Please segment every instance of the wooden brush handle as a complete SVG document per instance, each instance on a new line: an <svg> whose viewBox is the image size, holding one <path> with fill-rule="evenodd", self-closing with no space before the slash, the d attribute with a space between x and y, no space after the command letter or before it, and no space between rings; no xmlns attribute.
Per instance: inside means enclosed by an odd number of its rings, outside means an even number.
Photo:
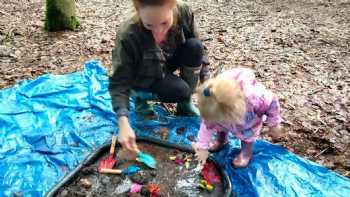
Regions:
<svg viewBox="0 0 350 197"><path fill-rule="evenodd" d="M112 139L110 150L110 154L114 154L115 150L116 142L117 138L115 134L114 136L113 134Z"/></svg>
<svg viewBox="0 0 350 197"><path fill-rule="evenodd" d="M141 152L138 148L138 146L135 151L136 154L139 154Z"/></svg>
<svg viewBox="0 0 350 197"><path fill-rule="evenodd" d="M103 168L99 171L102 173L111 174L122 174L122 170L117 169L113 169Z"/></svg>

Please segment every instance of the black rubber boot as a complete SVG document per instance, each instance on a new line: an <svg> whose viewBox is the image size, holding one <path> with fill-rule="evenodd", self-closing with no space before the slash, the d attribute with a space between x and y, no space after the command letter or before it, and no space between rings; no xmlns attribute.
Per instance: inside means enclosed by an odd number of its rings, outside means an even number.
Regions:
<svg viewBox="0 0 350 197"><path fill-rule="evenodd" d="M200 116L200 113L198 109L193 103L191 100L192 99L190 99L180 102L177 104L176 115L183 116Z"/></svg>
<svg viewBox="0 0 350 197"><path fill-rule="evenodd" d="M146 101L153 101L158 99L156 95L150 92L138 91L133 90L131 95L135 97L135 106L136 112L144 116L147 116L154 115L154 113L153 106Z"/></svg>

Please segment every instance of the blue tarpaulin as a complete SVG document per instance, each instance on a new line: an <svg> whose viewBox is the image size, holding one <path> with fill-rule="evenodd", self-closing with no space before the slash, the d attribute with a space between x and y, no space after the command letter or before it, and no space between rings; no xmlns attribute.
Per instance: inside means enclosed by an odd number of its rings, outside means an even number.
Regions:
<svg viewBox="0 0 350 197"><path fill-rule="evenodd" d="M110 139L113 132L117 132L115 116L112 110L110 96L108 92L108 76L106 71L97 60L86 63L84 71L63 75L44 75L32 81L24 81L13 87L0 91L0 196L11 196L16 193L26 196L42 196L62 180L64 176L104 143ZM255 144L253 160L247 168L241 169L235 169L231 167L231 159L239 150L239 142L232 138L222 151L215 154L214 158L225 170L229 175L234 193L239 196L350 196L350 180L312 162L299 157L279 146L260 140ZM144 120L131 111L130 119L137 135L152 138L160 138L154 133L161 127L168 127L170 132L168 138L169 142L189 146L190 142L188 136L195 136L199 127L199 119L175 117L168 114L162 108L158 107L157 119L153 120ZM176 133L176 129L185 126L187 131L180 136Z"/></svg>

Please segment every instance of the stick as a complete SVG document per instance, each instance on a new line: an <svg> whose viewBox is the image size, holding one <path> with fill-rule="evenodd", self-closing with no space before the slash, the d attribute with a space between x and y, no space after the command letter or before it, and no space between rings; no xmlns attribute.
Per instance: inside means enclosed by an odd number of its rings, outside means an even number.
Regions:
<svg viewBox="0 0 350 197"><path fill-rule="evenodd" d="M326 148L320 152L316 155L315 154L314 158L320 157L319 156L325 152L325 151L329 149L329 147Z"/></svg>
<svg viewBox="0 0 350 197"><path fill-rule="evenodd" d="M116 140L116 135L114 135L113 134L112 139L110 150L110 154L114 154L115 150Z"/></svg>
<svg viewBox="0 0 350 197"><path fill-rule="evenodd" d="M100 171L100 173L111 174L122 174L122 170L116 169L112 169L102 168Z"/></svg>
<svg viewBox="0 0 350 197"><path fill-rule="evenodd" d="M322 87L320 88L315 89L308 93L308 95L313 95L324 90L326 88Z"/></svg>

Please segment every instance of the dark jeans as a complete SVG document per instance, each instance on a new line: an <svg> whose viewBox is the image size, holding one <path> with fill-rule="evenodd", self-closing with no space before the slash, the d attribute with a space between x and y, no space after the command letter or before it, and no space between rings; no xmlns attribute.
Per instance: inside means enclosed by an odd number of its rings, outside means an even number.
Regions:
<svg viewBox="0 0 350 197"><path fill-rule="evenodd" d="M140 91L146 91L151 92L156 94L160 101L169 103L173 103L182 101L191 98L192 91L188 83L180 77L173 74L175 70L184 66L189 67L199 67L202 65L203 53L203 47L200 41L195 38L191 38L177 48L171 60L168 61L168 65L170 65L169 72L163 79L154 82L149 89Z"/></svg>

